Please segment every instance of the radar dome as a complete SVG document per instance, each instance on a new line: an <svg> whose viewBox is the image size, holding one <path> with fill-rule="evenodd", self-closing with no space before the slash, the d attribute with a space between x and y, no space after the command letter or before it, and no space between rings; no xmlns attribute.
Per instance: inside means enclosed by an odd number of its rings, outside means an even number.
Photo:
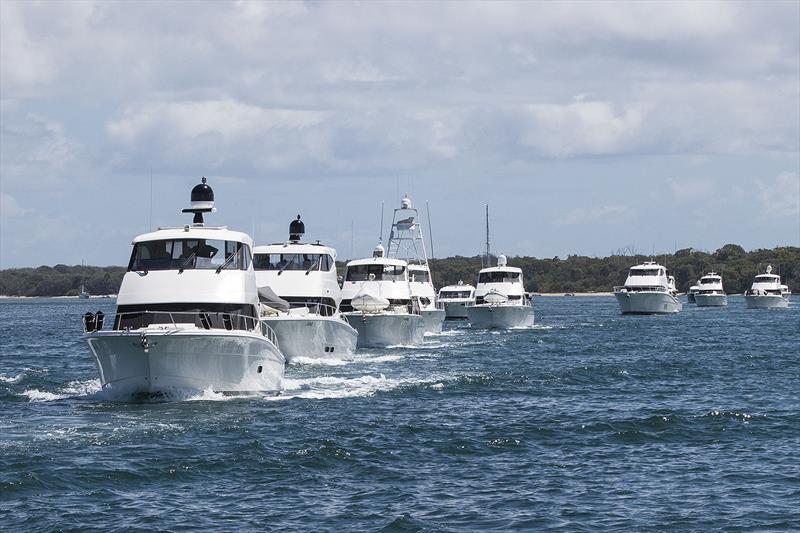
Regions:
<svg viewBox="0 0 800 533"><path fill-rule="evenodd" d="M373 252L373 257L384 257L385 251L384 247L379 243L375 248Z"/></svg>
<svg viewBox="0 0 800 533"><path fill-rule="evenodd" d="M299 242L305 234L305 230L304 223L300 220L302 216L298 214L295 220L290 223L289 230L289 241L295 243Z"/></svg>
<svg viewBox="0 0 800 533"><path fill-rule="evenodd" d="M190 198L191 202L191 207L182 210L186 213L194 213L194 218L193 223L198 224L203 224L203 213L217 211L214 207L214 194L213 190L206 182L206 178L202 176L202 182L192 189Z"/></svg>
<svg viewBox="0 0 800 533"><path fill-rule="evenodd" d="M412 206L411 200L410 200L407 196L407 195L402 198L401 203L401 209L410 209Z"/></svg>
<svg viewBox="0 0 800 533"><path fill-rule="evenodd" d="M498 256L497 261L497 266L499 267L503 267L507 266L507 259L505 255L502 254Z"/></svg>

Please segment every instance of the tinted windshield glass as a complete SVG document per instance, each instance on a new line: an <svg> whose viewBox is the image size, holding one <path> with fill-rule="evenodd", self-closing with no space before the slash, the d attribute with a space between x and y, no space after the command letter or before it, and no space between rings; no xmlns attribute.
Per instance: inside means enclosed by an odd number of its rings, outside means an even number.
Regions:
<svg viewBox="0 0 800 533"><path fill-rule="evenodd" d="M161 240L141 242L134 245L129 267L130 271L169 270L216 269L223 265L227 269L235 270L237 269L246 270L249 264L250 252L248 245L239 242L207 239L178 239L174 240Z"/></svg>
<svg viewBox="0 0 800 533"><path fill-rule="evenodd" d="M630 276L655 276L659 275L659 269L631 269Z"/></svg>
<svg viewBox="0 0 800 533"><path fill-rule="evenodd" d="M430 282L430 277L428 272L424 271L410 271L409 274L411 281L414 281L422 283L426 283Z"/></svg>
<svg viewBox="0 0 800 533"><path fill-rule="evenodd" d="M759 283L772 283L777 281L777 278L770 276L757 276L754 281L754 282Z"/></svg>
<svg viewBox="0 0 800 533"><path fill-rule="evenodd" d="M519 272L484 272L479 274L479 283L513 283L519 281Z"/></svg>
<svg viewBox="0 0 800 533"><path fill-rule="evenodd" d="M255 270L280 271L297 271L320 270L329 271L333 263L332 258L326 254L263 254L257 253L254 257L253 261Z"/></svg>
<svg viewBox="0 0 800 533"><path fill-rule="evenodd" d="M700 280L700 284L715 284L720 282L720 279L710 278L705 278Z"/></svg>
<svg viewBox="0 0 800 533"><path fill-rule="evenodd" d="M470 291L442 291L440 294L440 298L470 298Z"/></svg>
<svg viewBox="0 0 800 533"><path fill-rule="evenodd" d="M363 265L351 266L347 268L346 281L365 281L369 279L370 274L374 274L374 280L400 281L405 279L404 274L405 266L399 266L376 264L372 265Z"/></svg>

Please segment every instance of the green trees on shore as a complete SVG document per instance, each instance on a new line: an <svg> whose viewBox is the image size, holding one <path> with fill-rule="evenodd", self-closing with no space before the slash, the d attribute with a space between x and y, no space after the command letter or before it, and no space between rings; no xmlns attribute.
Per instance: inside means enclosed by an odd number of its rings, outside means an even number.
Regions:
<svg viewBox="0 0 800 533"><path fill-rule="evenodd" d="M741 293L749 287L755 274L762 271L770 263L794 293L800 291L800 247L780 247L769 250L762 249L746 252L740 245L728 244L710 254L690 249L679 250L675 254L658 256L654 259L665 264L674 273L679 291L684 292L702 275L713 270L723 275L726 293ZM611 291L614 286L623 284L629 267L651 259L644 255L629 256L617 255L601 258L572 255L565 258L541 259L527 256L509 257L509 264L522 268L526 281L526 289L535 292L596 292ZM117 266L108 267L70 266L60 264L52 267L9 269L0 271L0 296L77 296L82 283L92 295L116 293L126 268ZM462 281L474 284L481 265L481 256L468 257L456 256L430 262L436 288Z"/></svg>

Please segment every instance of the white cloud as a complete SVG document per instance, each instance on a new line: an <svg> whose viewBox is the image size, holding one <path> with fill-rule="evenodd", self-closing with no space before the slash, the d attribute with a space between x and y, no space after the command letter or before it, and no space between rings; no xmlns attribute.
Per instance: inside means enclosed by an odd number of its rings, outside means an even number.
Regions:
<svg viewBox="0 0 800 533"><path fill-rule="evenodd" d="M31 212L31 210L20 206L15 198L5 193L0 193L0 212L5 217L19 217L27 214Z"/></svg>
<svg viewBox="0 0 800 533"><path fill-rule="evenodd" d="M794 223L800 226L800 219L796 218L800 215L800 175L792 172L783 172L771 180L756 180L756 184L759 190L759 195L762 205L762 214L765 218L786 217L795 217Z"/></svg>
<svg viewBox="0 0 800 533"><path fill-rule="evenodd" d="M569 211L562 217L556 219L556 225L573 225L604 221L614 219L624 215L629 211L626 207L618 205L610 205L608 206L599 206L588 208L575 208Z"/></svg>

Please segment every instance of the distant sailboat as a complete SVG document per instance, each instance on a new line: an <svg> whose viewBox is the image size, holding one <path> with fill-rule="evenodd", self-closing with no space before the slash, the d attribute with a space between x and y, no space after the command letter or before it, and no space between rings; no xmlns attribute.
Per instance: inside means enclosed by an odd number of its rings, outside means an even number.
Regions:
<svg viewBox="0 0 800 533"><path fill-rule="evenodd" d="M81 299L89 299L90 295L90 294L85 288L84 284L81 284L80 292L79 293L78 298Z"/></svg>

